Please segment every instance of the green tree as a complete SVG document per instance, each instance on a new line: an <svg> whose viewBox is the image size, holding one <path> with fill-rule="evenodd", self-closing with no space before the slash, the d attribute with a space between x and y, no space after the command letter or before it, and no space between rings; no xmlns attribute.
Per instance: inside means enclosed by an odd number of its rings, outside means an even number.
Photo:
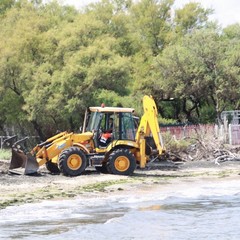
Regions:
<svg viewBox="0 0 240 240"><path fill-rule="evenodd" d="M164 50L163 55L157 57L156 60L159 73L159 80L156 80L156 84L161 91L168 97L172 94L172 97L181 101L181 110L177 112L183 112L188 120L195 121L200 117L200 109L207 105L214 106L216 116L220 119L220 113L239 99L239 90L240 85L239 76L238 56L239 44L235 44L234 48L230 48L229 41L223 41L222 38L216 30L210 30L200 30L188 35L182 39L181 43L169 47ZM231 86L236 86L233 88L229 87Z"/></svg>
<svg viewBox="0 0 240 240"><path fill-rule="evenodd" d="M81 124L86 107L92 105L99 105L103 102L107 105L116 105L136 108L137 112L141 114L142 108L139 102L143 94L152 94L157 101L159 110L164 117L178 119L182 121L210 121L223 110L239 107L239 25L235 24L224 29L208 22L208 17L212 10L202 8L199 3L189 3L172 15L173 0L142 0L137 2L129 0L104 0L88 6L83 10L77 11L74 7L64 6L55 1L45 4L40 0L27 1L29 0L7 1L3 0L0 4L0 111L0 132L7 125L13 126L17 129L21 129L21 134L30 133L39 135L43 140L47 137L54 134L57 129L73 131Z"/></svg>
<svg viewBox="0 0 240 240"><path fill-rule="evenodd" d="M13 7L16 2L15 0L1 0L0 5L0 16L6 12L6 11L12 7Z"/></svg>
<svg viewBox="0 0 240 240"><path fill-rule="evenodd" d="M171 27L171 8L174 2L173 0L164 0L160 1L156 0L143 0L138 3L132 6L131 10L132 30L135 34L135 35L141 43L142 47L146 47L151 49L153 55L156 55L163 50L165 46L168 42L168 35L170 31Z"/></svg>
<svg viewBox="0 0 240 240"><path fill-rule="evenodd" d="M44 80L42 84L36 77L37 74L44 69L46 75L52 75L55 67L54 56L54 49L56 49L57 41L53 33L49 33L49 29L54 29L61 23L66 22L73 17L74 11L70 8L60 7L57 3L53 3L46 5L36 6L26 1L19 1L18 4L7 12L1 24L0 57L0 81L4 91L12 91L18 100L18 111L25 114L19 114L19 118L16 118L16 124L29 121L33 124L40 137L44 139L44 136L41 125L41 116L45 116L45 119L48 119L48 115L44 110L44 101L40 101L36 104L32 101L28 101L34 93L34 89L38 86L38 91L44 84ZM16 101L12 101L12 104L7 107L15 109ZM47 96L43 93L42 100ZM37 106L35 110L31 105ZM48 62L52 62L49 64L45 64ZM39 114L34 113L34 111Z"/></svg>
<svg viewBox="0 0 240 240"><path fill-rule="evenodd" d="M213 9L206 9L202 7L200 3L196 2L191 2L186 4L181 8L175 10L175 14L174 21L176 31L184 35L184 34L192 32L194 30L206 27L208 22L208 19L209 15L213 13Z"/></svg>
<svg viewBox="0 0 240 240"><path fill-rule="evenodd" d="M122 96L127 93L127 83L130 71L130 65L128 60L126 57L122 57L114 52L115 39L110 37L105 36L103 39L98 38L89 46L81 48L81 51L77 51L70 57L62 70L54 74L52 82L52 89L54 93L52 96L52 103L56 101L63 107L59 108L65 117L71 115L71 113L75 113L78 115L83 114L86 106L99 104L99 98L102 92L105 91L105 100L108 99L108 92L110 93L114 91L117 95ZM54 104L51 105L49 101L49 107L54 109Z"/></svg>

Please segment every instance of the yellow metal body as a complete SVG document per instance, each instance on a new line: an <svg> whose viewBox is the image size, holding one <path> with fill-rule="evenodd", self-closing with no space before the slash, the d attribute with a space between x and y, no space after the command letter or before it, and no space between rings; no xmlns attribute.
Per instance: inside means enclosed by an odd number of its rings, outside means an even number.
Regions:
<svg viewBox="0 0 240 240"><path fill-rule="evenodd" d="M108 145L106 149L96 149L96 152L102 153L105 152L109 152L119 146L131 149L131 150L139 164L140 168L145 168L146 164L150 157L146 155L146 141L145 137L152 136L158 152L158 155L162 155L166 151L163 143L158 122L158 113L156 105L154 99L150 96L143 96L143 105L144 113L141 118L140 123L136 132L135 141L125 140L117 140L112 142ZM112 111L112 108L105 109L96 107L97 108L91 108L91 111ZM126 112L126 109L120 108L116 110L119 112L123 111ZM128 112L134 112L134 109L128 108Z"/></svg>
<svg viewBox="0 0 240 240"><path fill-rule="evenodd" d="M153 137L157 150L157 154L161 156L165 151L161 137L158 122L158 113L156 105L152 97L150 96L144 96L143 101L143 105L144 113L140 121L140 123L136 132L135 140L124 140L118 139L114 140L104 148L97 147L94 140L95 129L93 132L85 132L78 134L74 133L62 132L48 139L43 143L39 144L32 149L31 154L36 160L39 166L40 166L50 161L54 164L58 164L58 157L64 150L74 146L80 149L87 155L94 155L96 162L98 156L105 156L101 160L102 163L106 163L110 154L116 149L129 149L134 156L141 169L144 168L151 157L146 154L146 137ZM90 112L117 113L133 113L135 109L128 108L98 107L90 107ZM124 156L118 156L114 163L119 172L125 172L129 167L130 163L128 157ZM82 158L77 154L72 154L67 160L67 164L71 170L78 169L82 164Z"/></svg>
<svg viewBox="0 0 240 240"><path fill-rule="evenodd" d="M147 158L145 151L146 141L145 137L150 136L152 136L156 145L156 147L158 151L158 155L164 154L165 150L160 132L160 130L158 122L158 113L156 105L154 99L150 96L144 96L143 99L143 105L144 113L140 121L140 122L137 133L136 134L136 144L139 145L140 153L139 152L140 164L140 168L144 168L146 164Z"/></svg>
<svg viewBox="0 0 240 240"><path fill-rule="evenodd" d="M50 143L47 145L45 144L45 145L41 147L38 145L31 151L32 155L35 155L37 161L39 165L40 166L44 164L49 160L50 160L54 163L58 163L58 155L65 149L72 146L77 146L84 151L84 152L89 153L94 146L92 138L93 138L93 133L89 132L78 134L63 132L59 134L58 134L51 138L47 139L45 143Z"/></svg>
<svg viewBox="0 0 240 240"><path fill-rule="evenodd" d="M93 133L89 132L78 134L63 132L52 137L47 140L48 145L45 144L42 148L38 145L33 149L32 154L35 155L37 161L40 166L44 164L50 159L53 163L58 163L58 157L61 152L65 149L72 146L77 146L81 149L86 153L94 152L97 154L110 153L114 149L121 146L123 148L129 148L135 156L137 162L139 162L140 168L144 168L149 158L146 154L146 141L145 137L152 136L158 151L158 154L161 155L165 151L161 137L160 132L158 121L158 113L157 108L155 102L151 96L143 96L143 105L144 113L142 117L135 137L135 141L125 140L117 140L113 141L105 148L98 148L94 146ZM130 108L98 107L90 107L90 111L107 112L134 112L134 109ZM124 166L117 165L119 169L124 168ZM125 161L116 161L120 163Z"/></svg>

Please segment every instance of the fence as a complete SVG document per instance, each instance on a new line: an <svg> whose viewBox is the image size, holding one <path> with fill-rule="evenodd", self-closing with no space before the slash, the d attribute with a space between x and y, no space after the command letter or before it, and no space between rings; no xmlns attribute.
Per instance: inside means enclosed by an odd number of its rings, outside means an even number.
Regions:
<svg viewBox="0 0 240 240"><path fill-rule="evenodd" d="M176 139L181 139L189 137L191 137L197 133L206 133L210 134L215 135L215 125L213 124L208 124L204 125L193 125L177 126L173 126L161 127L161 133L168 132L176 137Z"/></svg>
<svg viewBox="0 0 240 240"><path fill-rule="evenodd" d="M240 110L234 110L230 111L224 111L221 113L221 117L223 124L224 125L219 126L219 132L223 137L225 143L228 143L232 145L240 145Z"/></svg>
<svg viewBox="0 0 240 240"><path fill-rule="evenodd" d="M195 125L177 126L173 126L161 127L161 132L168 132L176 137L176 139L183 139L188 137L192 137L195 133L209 134L216 137L223 142L228 144L235 145L240 145L240 124L219 125L210 124L206 124L208 125Z"/></svg>
<svg viewBox="0 0 240 240"><path fill-rule="evenodd" d="M218 137L218 139L221 139L224 143L228 143L232 145L240 145L240 124L236 124L222 125L218 126L213 124L203 124L199 125L195 125L175 126L162 126L161 128L161 132L163 133L168 132L172 135L176 137L176 139L183 139L189 137L191 137L197 133L209 134ZM10 146L17 140L16 136L0 136L0 147L1 149L9 145ZM6 139L10 139L9 144L5 146L6 142ZM36 140L37 139L36 135L29 138L31 138Z"/></svg>
<svg viewBox="0 0 240 240"><path fill-rule="evenodd" d="M238 124L229 124L228 127L228 136L229 144L234 145L240 145L240 125Z"/></svg>

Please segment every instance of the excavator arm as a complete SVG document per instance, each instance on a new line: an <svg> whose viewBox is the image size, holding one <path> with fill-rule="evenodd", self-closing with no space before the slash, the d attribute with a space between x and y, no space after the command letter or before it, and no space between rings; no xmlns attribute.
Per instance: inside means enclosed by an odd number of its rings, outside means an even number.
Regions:
<svg viewBox="0 0 240 240"><path fill-rule="evenodd" d="M165 150L160 132L160 130L158 122L158 113L156 105L154 99L150 96L144 96L143 99L143 105L144 113L140 121L140 122L136 135L136 141L138 144L140 148L140 168L144 168L146 164L147 158L145 151L146 151L146 137L153 137L154 143L155 143L158 154L159 155L164 154Z"/></svg>
<svg viewBox="0 0 240 240"><path fill-rule="evenodd" d="M64 150L72 146L77 146L81 149L88 153L90 151L84 146L83 142L91 140L93 134L91 132L87 132L80 134L74 134L73 132L69 133L65 131L58 134L48 139L44 142L36 145L30 152L26 153L19 149L15 146L12 147L12 158L10 163L9 172L17 174L21 174L22 172L27 175L37 173L39 166L41 166L47 162L50 161L53 163L57 164L57 158L60 153Z"/></svg>

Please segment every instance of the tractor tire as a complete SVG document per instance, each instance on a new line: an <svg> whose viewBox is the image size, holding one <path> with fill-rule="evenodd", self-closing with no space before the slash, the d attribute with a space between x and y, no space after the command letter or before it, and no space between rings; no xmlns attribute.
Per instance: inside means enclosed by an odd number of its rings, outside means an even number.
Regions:
<svg viewBox="0 0 240 240"><path fill-rule="evenodd" d="M59 169L57 164L50 161L47 161L49 162L45 162L47 163L45 164L48 171L53 174L60 174L60 169Z"/></svg>
<svg viewBox="0 0 240 240"><path fill-rule="evenodd" d="M77 176L82 174L85 170L87 166L87 159L84 152L80 149L77 147L70 147L62 152L60 155L59 160L59 166L60 170L64 175L69 176Z"/></svg>
<svg viewBox="0 0 240 240"><path fill-rule="evenodd" d="M132 175L136 167L136 160L133 154L127 149L117 149L110 154L108 161L108 166L109 170L112 174L121 175Z"/></svg>

